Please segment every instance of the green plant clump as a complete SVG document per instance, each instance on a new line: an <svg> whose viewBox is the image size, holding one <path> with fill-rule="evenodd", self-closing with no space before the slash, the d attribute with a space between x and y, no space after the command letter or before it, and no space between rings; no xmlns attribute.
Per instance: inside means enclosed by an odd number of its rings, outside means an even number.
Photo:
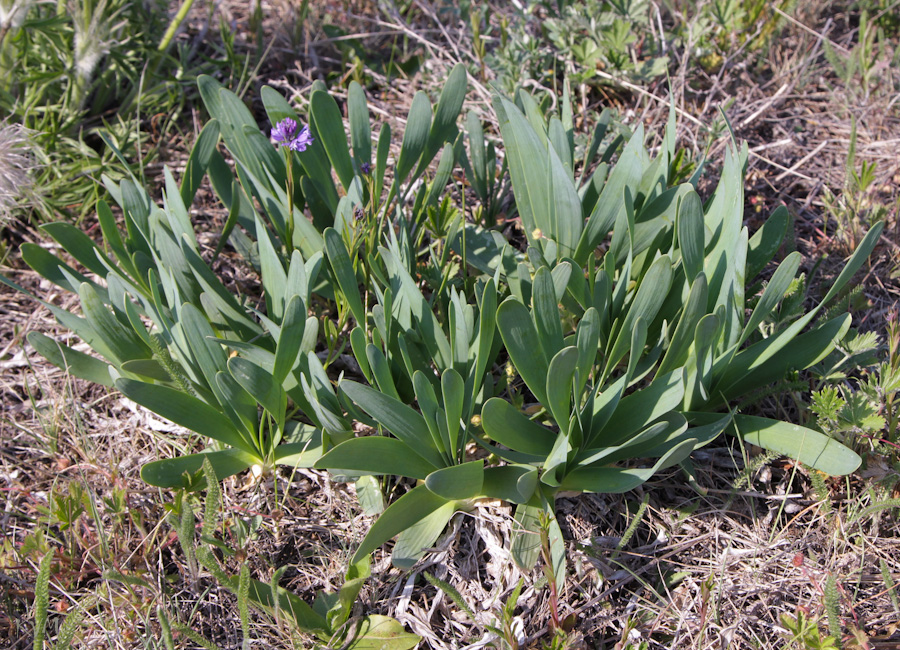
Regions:
<svg viewBox="0 0 900 650"><path fill-rule="evenodd" d="M464 67L456 66L435 106L423 92L412 103L392 173L388 174L389 127L374 140L363 90L353 82L348 93L349 144L338 104L321 84L314 85L303 121L274 89L264 87L261 99L272 125L308 123L310 142L279 152L237 96L206 76L199 89L212 119L199 136L180 184L168 170L160 206L133 177L104 184L123 214L124 233L104 201L97 209L106 247L100 248L72 225L57 222L43 227L84 269L76 269L35 244L23 245L22 258L48 280L80 296L82 316L48 305L57 318L100 356L90 356L35 332L27 338L37 351L72 374L117 389L132 400L200 435L203 450L146 464L141 477L154 486L195 489L256 465L265 473L275 465L322 468L356 484L364 508L380 515L350 561L356 567L394 536L393 562L408 568L432 546L455 513L486 497L514 503L518 524L511 550L520 566L530 570L542 555L548 576L562 580L566 558L553 503L560 492L616 493L635 489L659 471L678 465L692 479L691 453L726 432L830 474L848 474L861 463L856 453L819 431L741 411L735 405L827 357L850 328L850 314L823 311L843 290L874 247L883 226L874 223L819 305L792 318L780 318L779 308L794 300L801 256L789 253L760 285L754 282L778 253L791 220L781 207L752 236L742 222L746 146L727 150L718 187L704 204L697 192L698 175L679 183L673 112L657 155L650 156L642 127L616 138L599 122L581 161L575 158L573 113L567 84L557 113L546 114L526 91L494 99L505 163L525 241L507 240L489 219L472 224L452 197L472 196L450 182L457 164L481 201L503 185L479 124L470 115L467 134L456 127L467 86ZM205 174L230 215L215 254L203 256L187 210ZM214 271L226 240L259 276L263 296L235 294ZM400 477L412 480L408 489L384 508L385 492ZM348 345L357 366L337 375L332 363ZM216 146L222 140L236 162L233 172ZM353 422L371 426L372 435L356 435Z"/></svg>

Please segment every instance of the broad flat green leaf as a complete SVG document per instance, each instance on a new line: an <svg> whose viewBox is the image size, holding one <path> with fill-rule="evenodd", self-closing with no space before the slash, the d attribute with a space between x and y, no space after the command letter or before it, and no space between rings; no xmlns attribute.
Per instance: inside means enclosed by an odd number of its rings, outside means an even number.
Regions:
<svg viewBox="0 0 900 650"><path fill-rule="evenodd" d="M335 217L340 200L336 200L333 208L326 203L323 193L318 184L309 177L304 175L300 177L299 184L303 197L312 216L313 223L316 228L321 230L337 225Z"/></svg>
<svg viewBox="0 0 900 650"><path fill-rule="evenodd" d="M197 248L198 244L186 207L182 201L180 189L168 166L164 166L165 190L163 194L163 207L162 214L166 219L171 230L174 234L176 240L186 240L192 247Z"/></svg>
<svg viewBox="0 0 900 650"><path fill-rule="evenodd" d="M379 480L373 476L369 475L365 475L358 478L355 482L355 487L357 498L363 513L369 516L376 516L381 514L385 508L384 494L383 494Z"/></svg>
<svg viewBox="0 0 900 650"><path fill-rule="evenodd" d="M443 506L448 506L447 501L431 492L425 485L420 485L405 494L387 508L383 514L373 525L351 560L354 564L371 553L396 535L417 523Z"/></svg>
<svg viewBox="0 0 900 650"><path fill-rule="evenodd" d="M374 196L379 197L382 195L383 186L388 157L391 141L391 129L389 124L386 122L382 124L379 135L376 152L376 160L374 170L374 177L375 183Z"/></svg>
<svg viewBox="0 0 900 650"><path fill-rule="evenodd" d="M293 295L287 304L276 349L274 367L272 374L275 383L281 385L296 362L299 354L302 341L304 336L307 314L304 302L299 295Z"/></svg>
<svg viewBox="0 0 900 650"><path fill-rule="evenodd" d="M560 430L564 430L567 426L571 414L573 382L579 358L579 349L573 345L559 351L550 362L546 382L547 405Z"/></svg>
<svg viewBox="0 0 900 650"><path fill-rule="evenodd" d="M690 191L685 194L678 207L677 227L678 231L678 242L687 279L692 286L696 277L702 272L705 254L704 248L705 240L702 206L699 196L696 192Z"/></svg>
<svg viewBox="0 0 900 650"><path fill-rule="evenodd" d="M121 366L121 370L126 373L132 375L136 375L159 382L168 383L172 383L173 379L163 365L154 359L141 359L124 362ZM109 384L112 385L111 379Z"/></svg>
<svg viewBox="0 0 900 650"><path fill-rule="evenodd" d="M597 437L603 446L614 446L627 440L632 434L658 418L680 406L684 393L682 370L680 368L665 375L657 376L650 385L622 398L618 403L613 416Z"/></svg>
<svg viewBox="0 0 900 650"><path fill-rule="evenodd" d="M441 385L448 436L449 437L445 451L451 458L455 458L460 446L459 434L461 427L464 431L466 424L462 422L465 393L465 385L461 376L451 368L444 371L441 378ZM463 497L447 497L451 498L465 498Z"/></svg>
<svg viewBox="0 0 900 650"><path fill-rule="evenodd" d="M431 435L435 447L441 451L445 464L449 466L456 463L456 455L449 445L449 434L445 426L446 417L438 402L434 386L431 379L420 369L413 372L413 385L419 407Z"/></svg>
<svg viewBox="0 0 900 650"><path fill-rule="evenodd" d="M547 403L545 388L548 371L548 363L537 332L528 309L515 298L509 297L501 304L497 312L497 323L504 343L516 369L539 402L543 404Z"/></svg>
<svg viewBox="0 0 900 650"><path fill-rule="evenodd" d="M469 158L472 175L470 180L478 196L484 201L487 197L488 190L486 153L483 128L481 121L474 111L468 111L466 119L466 131L469 141Z"/></svg>
<svg viewBox="0 0 900 650"><path fill-rule="evenodd" d="M238 429L248 441L252 441L257 433L259 419L258 404L256 400L240 386L232 376L223 370L215 374L215 384L222 397L222 408Z"/></svg>
<svg viewBox="0 0 900 650"><path fill-rule="evenodd" d="M648 325L652 324L671 287L673 274L671 259L666 254L656 259L647 272L642 280L627 316L623 324L623 331L627 332L633 328L635 322L639 318L645 321Z"/></svg>
<svg viewBox="0 0 900 650"><path fill-rule="evenodd" d="M79 294L83 311L87 320L91 327L97 334L119 362L141 358L149 358L153 355L150 350L140 337L132 330L124 326L109 310L101 301L97 293L89 283L83 283L79 288Z"/></svg>
<svg viewBox="0 0 900 650"><path fill-rule="evenodd" d="M121 281L118 276L112 274L108 275L108 285L111 301L119 309L124 311L131 328L148 347L151 345L150 335L143 321L140 309L132 299L130 292L135 288ZM144 309L150 312L149 316L155 323L158 319L152 308L146 296L139 296Z"/></svg>
<svg viewBox="0 0 900 650"><path fill-rule="evenodd" d="M213 407L190 395L168 387L122 378L115 382L116 387L128 398L163 417L202 435L255 455L255 450L243 438L229 419Z"/></svg>
<svg viewBox="0 0 900 650"><path fill-rule="evenodd" d="M588 380L592 378L592 368L597 356L600 336L600 317L595 307L589 307L576 328L576 346L578 350L577 370L578 374L578 384L575 388L574 394L580 397L582 391Z"/></svg>
<svg viewBox="0 0 900 650"><path fill-rule="evenodd" d="M216 377L217 373L224 370L227 360L227 356L206 317L193 305L185 303L180 310L179 319L192 355L192 360L196 362L207 384L215 393L220 402L224 402L216 384Z"/></svg>
<svg viewBox="0 0 900 650"><path fill-rule="evenodd" d="M275 418L279 425L283 425L287 407L287 396L281 385L275 382L271 373L247 359L240 357L233 357L227 361L228 371L232 376L271 416Z"/></svg>
<svg viewBox="0 0 900 650"><path fill-rule="evenodd" d="M286 191L282 185L275 185L256 176L239 160L238 170L244 184L251 185L265 211L276 230L283 233L288 219ZM293 245L300 250L305 257L311 257L322 249L323 245L322 236L313 224L304 215L299 206L295 204L293 212ZM268 169L264 172L269 175Z"/></svg>
<svg viewBox="0 0 900 650"><path fill-rule="evenodd" d="M116 201L126 214L126 223L130 242L139 245L142 252L149 255L151 250L146 246L151 240L148 218L153 207L153 203L147 191L132 179L123 179L120 183L120 194L121 200Z"/></svg>
<svg viewBox="0 0 900 650"><path fill-rule="evenodd" d="M310 97L310 118L323 145L330 161L344 189L349 188L353 178L354 172L345 133L342 115L333 97L325 91L314 91Z"/></svg>
<svg viewBox="0 0 900 650"><path fill-rule="evenodd" d="M472 306L468 305L464 306L459 294L453 286L450 292L451 301L448 310L449 314L451 354L453 365L460 373L464 372L468 364L470 347L474 325L474 311Z"/></svg>
<svg viewBox="0 0 900 650"><path fill-rule="evenodd" d="M561 302L566 292L567 287L572 274L573 264L569 261L563 260L552 269L551 274L557 302Z"/></svg>
<svg viewBox="0 0 900 650"><path fill-rule="evenodd" d="M432 120L432 108L427 96L424 92L418 91L415 95L410 109L399 156L396 164L395 171L394 188L404 182L416 163L421 158L429 139L429 132Z"/></svg>
<svg viewBox="0 0 900 650"><path fill-rule="evenodd" d="M638 321L642 321L648 327L653 323L671 287L673 274L671 259L667 256L662 256L653 263L642 280L632 304L617 335L615 344L609 354L603 377L608 376L614 367L623 357L629 346Z"/></svg>
<svg viewBox="0 0 900 650"><path fill-rule="evenodd" d="M406 632L402 625L395 619L386 616L376 615L368 615L361 620L354 629L352 638L344 640L350 644L346 646L346 650L409 650L413 648L421 641L421 637L411 633Z"/></svg>
<svg viewBox="0 0 900 650"><path fill-rule="evenodd" d="M429 430L422 416L405 404L376 390L345 379L340 384L340 388L344 393L377 421L435 467L443 467L444 461L431 438Z"/></svg>
<svg viewBox="0 0 900 650"><path fill-rule="evenodd" d="M547 159L548 167L546 184L549 197L549 207L551 211L548 217L548 231L546 235L558 245L557 258L573 256L580 239L583 229L582 206L573 182L571 168L567 169L554 148L549 148Z"/></svg>
<svg viewBox="0 0 900 650"><path fill-rule="evenodd" d="M527 503L534 495L538 480L538 468L525 465L505 465L496 467L489 467L484 470L482 488L484 496L491 498L495 498L519 504Z"/></svg>
<svg viewBox="0 0 900 650"><path fill-rule="evenodd" d="M728 347L738 340L744 319L744 292L748 231L743 225L743 175L738 154L730 149L726 155L722 177L706 212L706 224L712 235L711 242L707 242L708 253L704 268L709 286L710 312L715 312L720 306L725 309L723 316L725 341L724 347Z"/></svg>
<svg viewBox="0 0 900 650"><path fill-rule="evenodd" d="M701 272L695 278L686 302L665 356L657 371L660 374L665 374L683 365L687 361L691 346L694 342L696 326L700 319L705 315L707 306L707 284L705 274Z"/></svg>
<svg viewBox="0 0 900 650"><path fill-rule="evenodd" d="M304 304L309 302L310 290L310 283L305 263L301 254L298 250L293 250L289 264L285 287L285 299L288 300L294 295L299 296Z"/></svg>
<svg viewBox="0 0 900 650"><path fill-rule="evenodd" d="M493 278L486 283L481 299L475 364L472 365L472 375L473 379L470 383L473 393L482 385L488 366L495 336L497 304L497 291ZM467 396L465 412L469 414L474 395Z"/></svg>
<svg viewBox="0 0 900 650"><path fill-rule="evenodd" d="M247 255L241 249L241 244L246 236L239 230L235 231L234 226L239 222L246 224L252 224L256 216L256 212L252 203L221 154L217 153L213 156L209 167L208 173L213 189L225 207L230 211L213 258L217 257L227 242L223 239L227 236L241 253L252 260L252 256Z"/></svg>
<svg viewBox="0 0 900 650"><path fill-rule="evenodd" d="M374 379L366 357L366 350L367 342L365 333L362 327L358 325L350 332L350 342L353 355L360 367L362 373L368 383L374 386Z"/></svg>
<svg viewBox="0 0 900 650"><path fill-rule="evenodd" d="M274 354L269 351L254 344L244 342L235 340L220 339L221 343L227 347L240 352L244 358L248 359L268 372L271 372L274 368Z"/></svg>
<svg viewBox="0 0 900 650"><path fill-rule="evenodd" d="M787 256L778 267L772 276L743 331L737 345L742 345L757 328L772 312L788 290L799 268L801 257L800 252L794 252Z"/></svg>
<svg viewBox="0 0 900 650"><path fill-rule="evenodd" d="M198 254L188 246L184 246L182 250L183 256L191 267L194 276L204 290L204 294L215 304L216 308L228 322L229 328L237 334L241 340L248 341L253 339L262 333L260 327L248 317L231 292L226 288Z"/></svg>
<svg viewBox="0 0 900 650"><path fill-rule="evenodd" d="M521 88L515 93L515 103L523 112L532 128L541 140L542 145L546 150L549 146L547 135L547 126L545 116L543 111L531 94Z"/></svg>
<svg viewBox="0 0 900 650"><path fill-rule="evenodd" d="M284 166L283 161L274 148L262 134L251 112L238 96L207 75L201 75L198 79L198 86L204 103L212 118L218 121L221 133L229 150L240 163L244 166L258 179L264 178L266 169L274 172L277 182L284 185Z"/></svg>
<svg viewBox="0 0 900 650"><path fill-rule="evenodd" d="M638 186L641 180L643 167L642 162L644 131L641 123L632 136L610 175L602 192L588 219L573 257L581 267L585 264L588 257L607 235L615 223L619 212L624 209L625 194L626 188L632 197L636 196Z"/></svg>
<svg viewBox="0 0 900 650"><path fill-rule="evenodd" d="M601 391L602 385L598 387L593 400L593 412L590 430L590 434L587 438L587 447L597 447L594 443L599 434L605 429L616 410L629 380L628 372L626 375L621 377Z"/></svg>
<svg viewBox="0 0 900 650"><path fill-rule="evenodd" d="M544 471L541 475L540 480L543 484L554 488L559 485L562 477L565 473L569 461L579 442L575 439L574 422L572 427L564 427L557 436L553 447L544 462Z"/></svg>
<svg viewBox="0 0 900 650"><path fill-rule="evenodd" d="M429 187L426 203L436 206L440 202L456 161L453 147L449 143L442 149L434 179Z"/></svg>
<svg viewBox="0 0 900 650"><path fill-rule="evenodd" d="M754 234L750 239L748 245L746 276L748 280L755 278L765 267L774 256L782 244L791 220L790 214L785 206L781 205L777 207L767 220Z"/></svg>
<svg viewBox="0 0 900 650"><path fill-rule="evenodd" d="M359 291L359 287L348 252L340 235L335 229L329 228L324 232L325 251L341 292L346 300L357 323L362 326L366 323L365 313Z"/></svg>
<svg viewBox="0 0 900 650"><path fill-rule="evenodd" d="M383 247L378 249L391 277L391 284L399 284L400 288L394 297L395 302L400 303L405 300L414 322L415 333L427 350L430 356L429 362L433 361L438 368L450 367L452 363L450 344L437 318L434 314L429 303L422 294L418 286L402 263L387 249Z"/></svg>
<svg viewBox="0 0 900 650"><path fill-rule="evenodd" d="M743 199L743 174L740 162L740 155L730 144L726 149L721 177L712 197L709 201L705 213L705 223L709 232L706 245L713 268L717 265L717 260L721 255L730 254L742 225ZM707 271L711 286L715 285L710 274L708 264Z"/></svg>
<svg viewBox="0 0 900 650"><path fill-rule="evenodd" d="M563 336L556 292L551 273L546 267L540 267L535 274L532 295L532 305L534 320L541 343L541 347L548 363L563 346ZM537 351L533 349L532 354Z"/></svg>
<svg viewBox="0 0 900 650"><path fill-rule="evenodd" d="M213 118L202 129L191 151L182 180L180 191L183 204L189 207L193 202L194 196L201 183L216 149L220 134L219 123Z"/></svg>
<svg viewBox="0 0 900 650"><path fill-rule="evenodd" d="M492 440L513 450L546 458L552 448L556 437L553 432L528 418L511 404L501 398L491 398L484 405L482 409L482 419L484 430Z"/></svg>
<svg viewBox="0 0 900 650"><path fill-rule="evenodd" d="M430 491L448 500L461 500L473 498L482 493L482 487L484 472L484 460L478 460L440 469L431 473L425 480L425 484Z"/></svg>
<svg viewBox="0 0 900 650"><path fill-rule="evenodd" d="M46 232L83 266L91 272L105 278L110 268L116 268L113 264L83 231L66 222L42 224L41 229Z"/></svg>
<svg viewBox="0 0 900 650"><path fill-rule="evenodd" d="M634 458L657 457L664 455L672 446L681 442L678 436L688 429L688 423L684 416L679 413L670 412L658 421L653 423L621 444L601 449L588 449L579 453L576 459L578 466L607 465ZM649 453L656 448L660 450L658 454Z"/></svg>
<svg viewBox="0 0 900 650"><path fill-rule="evenodd" d="M74 376L111 388L114 385L109 372L110 366L101 360L69 347L58 342L37 331L32 331L27 334L28 341L36 351L52 363Z"/></svg>
<svg viewBox="0 0 900 650"><path fill-rule="evenodd" d="M548 152L546 146L530 123L513 103L502 97L495 96L492 101L498 117L502 137L507 149L506 153L517 209L522 218L523 228L530 244L534 242L533 231L537 228L548 233L552 232L547 218L551 213L550 205L551 197L547 191L549 172Z"/></svg>
<svg viewBox="0 0 900 650"><path fill-rule="evenodd" d="M444 85L436 107L424 151L415 174L416 178L420 175L445 143L455 141L458 133L456 122L463 104L467 90L467 76L465 63L458 63L451 71ZM409 117L412 119L412 109Z"/></svg>
<svg viewBox="0 0 900 650"><path fill-rule="evenodd" d="M182 241L177 240L162 212L156 209L151 215L150 221L154 236L153 241L155 249L154 256L154 266L158 270L168 304L172 306L184 303L199 304L201 291L184 250L190 250L196 254L196 245L186 237Z"/></svg>
<svg viewBox="0 0 900 650"><path fill-rule="evenodd" d="M684 409L689 409L704 402L709 399L712 378L713 356L716 343L720 338L723 324L721 317L723 311L720 307L715 314L708 314L701 318L696 327L694 345L684 368Z"/></svg>
<svg viewBox="0 0 900 650"><path fill-rule="evenodd" d="M371 162L372 145L368 106L366 102L365 93L361 86L355 81L351 81L348 91L348 115L350 126L351 143L353 148L354 156L358 164Z"/></svg>
<svg viewBox="0 0 900 650"><path fill-rule="evenodd" d="M203 483L202 476L195 476L201 471L204 460L208 460L214 469L216 477L221 480L245 470L258 461L256 457L237 449L198 453L171 459L164 459L144 464L141 469L141 477L144 482L157 487L168 488L184 488L201 487Z"/></svg>
<svg viewBox="0 0 900 650"><path fill-rule="evenodd" d="M742 415L734 415L734 422L744 441L791 457L813 468L834 476L846 475L856 470L861 463L861 458L853 451L828 436L804 427L766 418Z"/></svg>
<svg viewBox="0 0 900 650"><path fill-rule="evenodd" d="M392 550L391 559L393 565L402 570L407 570L413 567L417 561L423 557L426 551L434 547L439 537L446 527L458 508L458 504L452 500L444 503L440 508L422 518L414 524L405 529L398 535L397 540Z"/></svg>
<svg viewBox="0 0 900 650"><path fill-rule="evenodd" d="M380 391L386 395L396 400L401 401L392 376L390 365L380 348L371 343L366 345L366 359L375 380L375 384Z"/></svg>
<svg viewBox="0 0 900 650"><path fill-rule="evenodd" d="M877 244L884 228L884 221L880 221L871 227L855 251L846 265L832 285L821 304L826 304L837 295L852 278L872 252Z"/></svg>
<svg viewBox="0 0 900 650"><path fill-rule="evenodd" d="M689 438L673 448L655 463L653 467L645 469L623 469L611 467L588 467L576 469L568 473L562 482L560 488L564 489L598 493L622 493L634 489L652 477L656 472L676 464L687 458L694 448L696 440Z"/></svg>
<svg viewBox="0 0 900 650"><path fill-rule="evenodd" d="M400 440L384 436L367 436L348 440L338 445L326 453L314 466L320 469L328 469L337 472L344 470L351 472L363 472L376 475L388 474L423 480L438 468L427 461L408 445Z"/></svg>
<svg viewBox="0 0 900 650"><path fill-rule="evenodd" d="M635 225L633 255L637 255L648 250L666 252L671 254L671 246L675 240L673 231L676 225L678 209L683 198L695 190L688 184L684 183L661 192L651 203L642 205L635 215ZM702 261L702 249L703 245L702 212L701 208L700 252ZM649 257L648 262L652 262L652 253L648 252Z"/></svg>
<svg viewBox="0 0 900 650"><path fill-rule="evenodd" d="M66 290L77 294L80 283L91 283L88 278L60 260L45 249L35 244L27 242L20 246L21 257L29 266L43 277ZM69 276L77 279L77 284L70 283ZM61 270L65 269L66 273Z"/></svg>
<svg viewBox="0 0 900 650"><path fill-rule="evenodd" d="M570 146L568 134L560 119L555 116L551 116L548 125L548 139L554 152L564 167L567 175L570 180L574 180L574 173L572 169L573 161L573 152Z"/></svg>
<svg viewBox="0 0 900 650"><path fill-rule="evenodd" d="M719 400L726 400L745 395L755 389L783 378L788 371L807 368L819 362L833 350L835 345L847 332L851 323L851 315L845 314L826 322L810 331L798 336L793 327L738 352L724 368L724 373L718 366L721 359L717 359L712 372L716 380L712 389L710 402L715 404ZM804 326L804 318L797 322Z"/></svg>
<svg viewBox="0 0 900 650"><path fill-rule="evenodd" d="M131 259L131 257L125 248L121 235L116 224L116 220L108 203L102 200L97 203L97 215L103 235L105 243L113 252L121 268L127 273L136 281L141 281L141 277Z"/></svg>
<svg viewBox="0 0 900 650"><path fill-rule="evenodd" d="M262 283L266 293L266 300L269 310L270 317L279 321L282 317L285 298L285 289L287 277L282 261L282 257L277 250L277 245L272 239L268 230L257 216L256 223L256 231Z"/></svg>
<svg viewBox="0 0 900 650"><path fill-rule="evenodd" d="M640 451L648 457L660 457L674 444L680 444L681 440L695 439L694 449L698 449L708 444L717 438L732 421L730 413L726 415L711 413L704 413L705 416L709 416L705 423L694 422L695 413L685 412L685 416L692 420L691 425L688 429L675 438L666 440L663 444L658 447Z"/></svg>

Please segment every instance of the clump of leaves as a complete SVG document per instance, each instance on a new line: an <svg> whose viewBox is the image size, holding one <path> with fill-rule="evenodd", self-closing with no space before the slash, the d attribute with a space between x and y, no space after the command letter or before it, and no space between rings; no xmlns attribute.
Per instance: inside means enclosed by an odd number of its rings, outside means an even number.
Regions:
<svg viewBox="0 0 900 650"><path fill-rule="evenodd" d="M643 0L616 2L597 0L580 0L573 2L536 2L518 11L512 20L503 20L495 31L499 31L499 45L487 51L482 58L497 75L499 88L508 93L514 92L523 78L531 79L548 88L554 88L559 78L566 77L578 86L593 86L610 84L610 78L636 83L653 80L666 73L668 60L652 22L655 18L652 4ZM476 43L482 34L478 31Z"/></svg>
<svg viewBox="0 0 900 650"><path fill-rule="evenodd" d="M887 341L886 351L878 346L878 337L873 333L848 337L840 346L843 357L842 367L863 371L862 375L831 371L823 377L824 386L812 394L810 408L816 418L817 425L824 431L849 443L861 438L869 441L868 446L873 450L891 457L897 457L900 444L898 402L900 398L900 328L895 310L889 316L886 335ZM884 350L883 358L874 353Z"/></svg>

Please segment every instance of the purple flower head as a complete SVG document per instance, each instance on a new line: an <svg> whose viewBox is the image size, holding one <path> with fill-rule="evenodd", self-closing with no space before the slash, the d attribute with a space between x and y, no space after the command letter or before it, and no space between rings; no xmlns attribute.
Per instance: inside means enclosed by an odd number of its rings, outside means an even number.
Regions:
<svg viewBox="0 0 900 650"><path fill-rule="evenodd" d="M360 169L361 173L365 175L369 175L371 171L371 164L368 162L364 162L360 165Z"/></svg>
<svg viewBox="0 0 900 650"><path fill-rule="evenodd" d="M295 121L289 118L286 118L277 123L271 131L271 138L277 145L286 146L293 151L304 152L313 141L313 138L310 133L308 126L303 126L301 130Z"/></svg>

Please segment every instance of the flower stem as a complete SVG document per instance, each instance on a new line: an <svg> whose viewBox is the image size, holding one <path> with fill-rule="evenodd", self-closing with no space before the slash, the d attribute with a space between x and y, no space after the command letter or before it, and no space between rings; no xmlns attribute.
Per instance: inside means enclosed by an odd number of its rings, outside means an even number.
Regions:
<svg viewBox="0 0 900 650"><path fill-rule="evenodd" d="M294 206L293 202L294 184L293 169L293 152L285 146L284 151L286 159L286 186L288 214L286 222L285 233L285 246L289 258L294 248L293 242L294 222Z"/></svg>

